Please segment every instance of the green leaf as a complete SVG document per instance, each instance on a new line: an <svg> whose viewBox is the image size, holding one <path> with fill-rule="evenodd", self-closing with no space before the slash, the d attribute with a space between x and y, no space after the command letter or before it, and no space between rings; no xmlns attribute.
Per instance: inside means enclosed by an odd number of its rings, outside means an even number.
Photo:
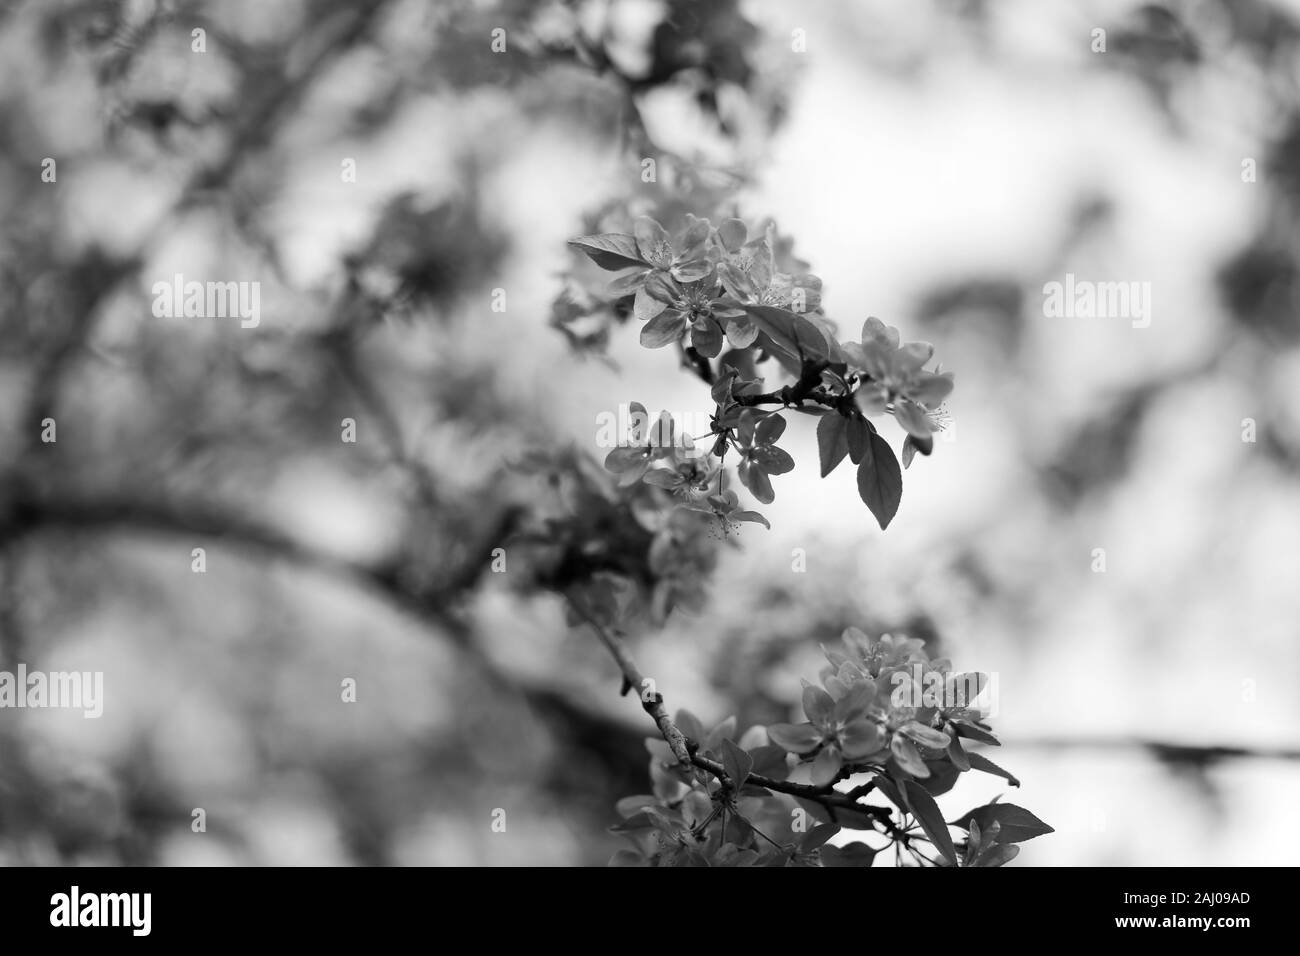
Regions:
<svg viewBox="0 0 1300 956"><path fill-rule="evenodd" d="M836 413L824 415L819 421L817 427L817 434L821 467L821 477L826 477L833 471L848 453L847 433L848 419Z"/></svg>
<svg viewBox="0 0 1300 956"><path fill-rule="evenodd" d="M874 857L878 851L865 843L855 841L840 847L830 846L823 846L820 854L823 867L872 867Z"/></svg>
<svg viewBox="0 0 1300 956"><path fill-rule="evenodd" d="M858 471L858 488L860 496L876 518L882 530L886 529L897 512L901 500L902 486L901 470L892 449L884 439L873 433L870 437L870 453L862 458Z"/></svg>
<svg viewBox="0 0 1300 956"><path fill-rule="evenodd" d="M957 854L946 824L933 797L919 784L911 780L903 782L904 790L913 813L929 839L945 858L953 865L957 865Z"/></svg>
<svg viewBox="0 0 1300 956"><path fill-rule="evenodd" d="M722 742L722 762L737 794L743 786L753 767L753 760L750 755L729 738L725 738Z"/></svg>
<svg viewBox="0 0 1300 956"><path fill-rule="evenodd" d="M642 259L638 250L636 240L633 236L620 234L601 234L571 239L568 244L579 249L601 268L610 271L615 271L635 266L646 267L650 264Z"/></svg>
<svg viewBox="0 0 1300 956"><path fill-rule="evenodd" d="M1011 773L980 754L971 752L966 755L969 761L970 768L1001 777L1009 781L1013 787L1020 787L1020 781Z"/></svg>
<svg viewBox="0 0 1300 956"><path fill-rule="evenodd" d="M1011 843L1022 842L1046 834L1055 832L1053 828L1041 821L1029 811L1013 804L993 803L971 810L952 825L967 829L972 821L979 822L981 829L987 830L994 822L1000 824L1000 830L997 835L997 843Z"/></svg>

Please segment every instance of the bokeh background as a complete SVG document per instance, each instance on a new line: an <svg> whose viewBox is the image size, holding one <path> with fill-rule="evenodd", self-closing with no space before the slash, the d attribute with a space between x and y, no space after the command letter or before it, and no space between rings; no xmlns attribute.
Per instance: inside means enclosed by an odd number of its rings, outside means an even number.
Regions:
<svg viewBox="0 0 1300 956"><path fill-rule="evenodd" d="M646 719L589 633L567 627L559 597L531 584L526 554L507 544L502 574L489 561L548 490L519 460L531 448L596 449L598 417L623 402L709 413L708 390L617 322L582 336L555 320L557 296L576 260L565 244L616 203L724 202L751 223L770 215L825 283L824 306L849 339L869 314L930 342L957 377L950 432L908 471L898 519L882 534L858 499L848 468L818 480L812 422L794 421L784 442L801 465L778 481L770 533L750 525L721 558L705 609L634 636L639 661L669 700L711 723L737 713L742 725L792 719L800 684L844 626L922 636L960 667L998 675L1000 761L1024 783L1008 797L1055 826L1013 865L1287 864L1298 849L1288 812L1300 801L1300 588L1300 6L1287 2L689 2L678 0L543 2L29 0L0 6L0 668L103 670L105 714L0 710L0 863L602 865L616 847L614 800L646 789ZM154 318L151 285L174 276L260 282L262 321ZM1151 283L1153 320L1047 317L1042 286L1065 277ZM951 819L1002 790L1003 780L971 776L939 802ZM40 442L43 418L56 419L58 442ZM658 161L658 182L642 182L642 158Z"/></svg>

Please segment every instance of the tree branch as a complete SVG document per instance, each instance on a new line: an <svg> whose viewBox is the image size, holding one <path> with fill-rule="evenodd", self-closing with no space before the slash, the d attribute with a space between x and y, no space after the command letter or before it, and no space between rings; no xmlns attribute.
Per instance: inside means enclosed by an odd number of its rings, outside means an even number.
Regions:
<svg viewBox="0 0 1300 956"><path fill-rule="evenodd" d="M847 794L838 790L832 785L818 786L777 780L758 774L750 773L745 782L773 791L818 802L834 815L836 809L850 810L871 817L881 830L897 840L907 842L908 835L893 822L891 808L858 803L858 798L870 791L874 784L864 785ZM699 743L686 737L667 712L663 696L656 691L649 701L642 693L642 706L655 721L662 735L681 765L698 767L723 782L734 786L722 764L698 753ZM623 691L644 689L647 680L640 672L621 637L601 624L576 600L566 595L567 602L577 616L590 626L614 659L623 676Z"/></svg>
<svg viewBox="0 0 1300 956"><path fill-rule="evenodd" d="M631 690L638 693L643 708L654 720L662 735L680 764L685 767L690 767L693 761L687 738L674 722L665 707L663 696L655 690L652 696L647 696L646 685L655 688L654 682L644 677L641 673L622 639L597 621L580 603L572 598L567 598L569 605L580 618L591 627L614 659L623 677L623 694Z"/></svg>

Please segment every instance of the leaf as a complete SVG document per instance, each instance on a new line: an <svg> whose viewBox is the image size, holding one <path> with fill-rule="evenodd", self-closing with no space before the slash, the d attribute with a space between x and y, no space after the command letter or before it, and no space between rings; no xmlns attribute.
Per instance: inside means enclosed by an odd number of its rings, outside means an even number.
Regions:
<svg viewBox="0 0 1300 956"><path fill-rule="evenodd" d="M803 852L809 852L822 846L842 829L838 825L830 823L822 823L806 833L799 842L799 849Z"/></svg>
<svg viewBox="0 0 1300 956"><path fill-rule="evenodd" d="M855 416L847 420L846 431L846 440L848 453L852 463L856 465L860 463L865 455L869 454L870 444L870 437L874 430L865 419Z"/></svg>
<svg viewBox="0 0 1300 956"><path fill-rule="evenodd" d="M686 737L697 742L702 742L705 736L705 731L701 722L693 713L683 707L677 711L674 717L674 722Z"/></svg>
<svg viewBox="0 0 1300 956"><path fill-rule="evenodd" d="M643 288L650 273L644 270L639 270L626 273L611 280L607 287L606 293L617 298L636 293Z"/></svg>
<svg viewBox="0 0 1300 956"><path fill-rule="evenodd" d="M886 441L874 432L870 437L870 453L861 460L858 471L858 488L860 496L876 518L882 530L886 529L897 512L901 500L902 486L901 470L892 450Z"/></svg>
<svg viewBox="0 0 1300 956"><path fill-rule="evenodd" d="M1020 847L1010 843L996 843L981 853L971 866L978 867L996 867L1004 865L1014 859L1020 853Z"/></svg>
<svg viewBox="0 0 1300 956"><path fill-rule="evenodd" d="M831 846L823 846L820 854L823 867L872 867L874 856L879 851L860 841L855 841L839 847Z"/></svg>
<svg viewBox="0 0 1300 956"><path fill-rule="evenodd" d="M956 720L952 722L959 735L976 741L994 746L1000 746L1000 741L988 731L966 720Z"/></svg>
<svg viewBox="0 0 1300 956"><path fill-rule="evenodd" d="M930 772L929 776L922 779L920 784L933 796L938 796L948 792L955 786L960 775L959 769L947 759L926 761L926 765Z"/></svg>
<svg viewBox="0 0 1300 956"><path fill-rule="evenodd" d="M954 732L950 737L947 752L949 758L959 771L965 772L971 769L970 755L967 754L960 742L960 736Z"/></svg>
<svg viewBox="0 0 1300 956"><path fill-rule="evenodd" d="M825 478L833 471L848 453L847 431L848 419L838 414L827 414L820 419L817 426L817 434L821 467L821 477Z"/></svg>
<svg viewBox="0 0 1300 956"><path fill-rule="evenodd" d="M979 753L966 753L971 768L1001 777L1009 781L1013 787L1020 787L1020 781L1011 773Z"/></svg>
<svg viewBox="0 0 1300 956"><path fill-rule="evenodd" d="M830 810L817 801L795 796L795 802L806 811L809 817L821 823L833 823L848 829L867 830L876 831L875 817L869 813L842 807L836 807Z"/></svg>
<svg viewBox="0 0 1300 956"><path fill-rule="evenodd" d="M788 777L789 769L786 760L786 749L774 744L765 744L748 750L749 755L752 759L751 774L756 774L770 779L783 781Z"/></svg>
<svg viewBox="0 0 1300 956"><path fill-rule="evenodd" d="M934 845L953 866L957 865L957 854L946 824L933 797L919 784L911 780L903 782L904 791L914 814L927 836Z"/></svg>
<svg viewBox="0 0 1300 956"><path fill-rule="evenodd" d="M737 794L743 786L753 767L753 758L729 738L725 738L722 743L722 762Z"/></svg>
<svg viewBox="0 0 1300 956"><path fill-rule="evenodd" d="M634 266L646 267L650 264L642 259L638 250L636 240L633 236L621 234L601 234L581 237L569 240L568 244L579 249L601 268L610 271L615 271Z"/></svg>
<svg viewBox="0 0 1300 956"><path fill-rule="evenodd" d="M745 309L771 344L773 354L787 370L798 376L802 368L801 358L834 361L842 361L844 357L840 348L820 327L799 314L775 307L748 305Z"/></svg>
<svg viewBox="0 0 1300 956"><path fill-rule="evenodd" d="M1053 828L1041 821L1029 811L1013 804L995 803L973 809L952 824L967 830L972 821L979 822L981 829L987 830L994 822L1000 824L1000 830L997 835L997 843L1013 843L1025 841L1046 834L1055 832Z"/></svg>

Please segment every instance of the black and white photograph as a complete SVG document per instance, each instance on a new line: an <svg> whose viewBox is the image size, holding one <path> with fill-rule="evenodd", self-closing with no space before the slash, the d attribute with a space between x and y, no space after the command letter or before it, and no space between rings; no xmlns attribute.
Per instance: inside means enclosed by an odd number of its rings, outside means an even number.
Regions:
<svg viewBox="0 0 1300 956"><path fill-rule="evenodd" d="M1300 52L1300 1L1277 0L0 0L0 867L51 874L57 891L30 919L44 926L150 934L149 895L114 898L111 873L278 868L1171 868L1078 905L1117 937L1130 925L1234 934L1251 926L1251 895L1233 871L1294 865L1300 848ZM899 882L898 894L965 894Z"/></svg>

